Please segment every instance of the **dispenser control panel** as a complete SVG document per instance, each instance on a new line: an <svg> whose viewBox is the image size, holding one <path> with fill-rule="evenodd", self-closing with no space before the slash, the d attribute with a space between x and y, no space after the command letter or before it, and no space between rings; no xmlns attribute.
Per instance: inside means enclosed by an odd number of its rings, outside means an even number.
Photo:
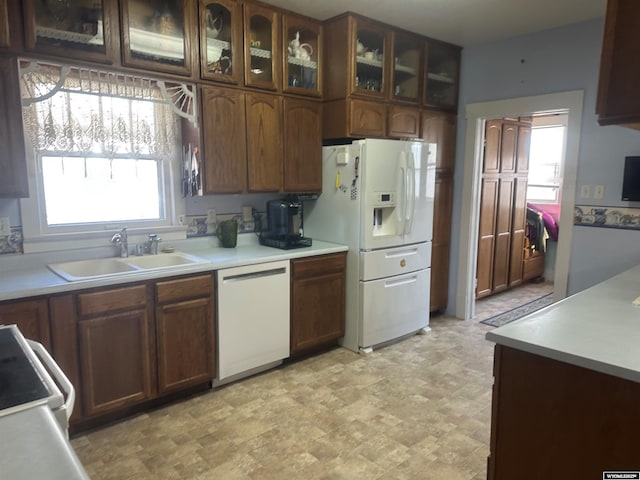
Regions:
<svg viewBox="0 0 640 480"><path fill-rule="evenodd" d="M395 206L395 197L396 197L395 193L389 192L376 192L374 199L375 206L384 207L390 207Z"/></svg>

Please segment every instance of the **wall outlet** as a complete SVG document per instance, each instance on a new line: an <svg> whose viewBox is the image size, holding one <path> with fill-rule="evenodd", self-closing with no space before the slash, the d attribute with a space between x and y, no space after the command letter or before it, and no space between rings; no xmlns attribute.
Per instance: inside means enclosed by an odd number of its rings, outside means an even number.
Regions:
<svg viewBox="0 0 640 480"><path fill-rule="evenodd" d="M0 236L11 236L10 221L9 217L0 217Z"/></svg>
<svg viewBox="0 0 640 480"><path fill-rule="evenodd" d="M594 199L603 199L604 197L604 185L595 185L594 188Z"/></svg>
<svg viewBox="0 0 640 480"><path fill-rule="evenodd" d="M591 191L591 186L589 185L582 185L580 188L580 197L584 199L588 199L590 197Z"/></svg>

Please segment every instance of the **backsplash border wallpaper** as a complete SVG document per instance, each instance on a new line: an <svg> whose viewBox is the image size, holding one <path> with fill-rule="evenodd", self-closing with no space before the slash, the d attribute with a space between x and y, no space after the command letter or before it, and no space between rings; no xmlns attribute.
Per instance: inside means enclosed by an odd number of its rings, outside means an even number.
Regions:
<svg viewBox="0 0 640 480"><path fill-rule="evenodd" d="M640 230L640 208L620 207L614 206L610 207L586 205L576 205L574 208L574 225L607 228L625 229L634 230Z"/></svg>

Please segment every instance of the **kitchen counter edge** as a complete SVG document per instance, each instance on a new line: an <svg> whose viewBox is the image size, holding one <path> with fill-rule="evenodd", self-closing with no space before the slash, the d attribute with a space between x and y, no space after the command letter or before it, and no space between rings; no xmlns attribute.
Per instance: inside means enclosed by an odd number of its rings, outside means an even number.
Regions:
<svg viewBox="0 0 640 480"><path fill-rule="evenodd" d="M179 251L198 257L209 262L176 267L169 270L152 270L144 272L126 274L104 278L70 282L63 279L43 265L4 272L0 279L0 301L21 299L108 286L113 286L190 274L209 272L227 268L301 258L310 256L323 255L348 251L348 246L327 242L314 240L312 246L287 250L282 250L257 244L240 245L235 248L209 247L181 245L176 246Z"/></svg>

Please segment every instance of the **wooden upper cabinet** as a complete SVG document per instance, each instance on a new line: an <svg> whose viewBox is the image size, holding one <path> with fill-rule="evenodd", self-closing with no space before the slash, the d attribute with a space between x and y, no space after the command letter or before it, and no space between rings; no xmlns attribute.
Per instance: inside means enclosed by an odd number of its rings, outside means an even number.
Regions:
<svg viewBox="0 0 640 480"><path fill-rule="evenodd" d="M202 135L204 147L204 192L208 194L221 193L243 193L246 188L247 169L246 165L247 151L247 142L245 120L245 97L243 91L205 86L200 89L202 112Z"/></svg>
<svg viewBox="0 0 640 480"><path fill-rule="evenodd" d="M0 198L11 198L28 197L29 193L28 188L22 116L21 96L19 85L17 59L8 57L0 57L0 143L2 147L0 154Z"/></svg>
<svg viewBox="0 0 640 480"><path fill-rule="evenodd" d="M518 128L515 124L503 123L502 127L501 140L500 165L500 173L514 173L516 168L516 146L518 134Z"/></svg>
<svg viewBox="0 0 640 480"><path fill-rule="evenodd" d="M453 170L455 161L456 118L454 113L426 110L422 112L422 137L425 142L434 143L437 145L436 166L436 170Z"/></svg>
<svg viewBox="0 0 640 480"><path fill-rule="evenodd" d="M321 96L322 90L321 86L322 80L321 72L322 52L322 27L320 23L307 18L285 13L283 17L282 39L283 53L283 92L314 96L317 97Z"/></svg>
<svg viewBox="0 0 640 480"><path fill-rule="evenodd" d="M403 32L392 31L392 46L393 56L392 60L391 91L392 99L400 101L405 101L413 103L420 103L421 98L423 49L423 38Z"/></svg>
<svg viewBox="0 0 640 480"><path fill-rule="evenodd" d="M391 138L420 138L422 133L420 128L421 112L419 108L415 108L402 105L390 105L388 109L388 129L387 136Z"/></svg>
<svg viewBox="0 0 640 480"><path fill-rule="evenodd" d="M10 44L10 35L8 14L7 1L9 0L0 0L0 47L8 47Z"/></svg>
<svg viewBox="0 0 640 480"><path fill-rule="evenodd" d="M375 102L356 100L349 101L349 136L360 136L385 137L387 128L387 105Z"/></svg>
<svg viewBox="0 0 640 480"><path fill-rule="evenodd" d="M426 105L451 110L457 109L460 58L460 48L454 46L433 41L428 41L426 48L426 74L424 92L424 101Z"/></svg>
<svg viewBox="0 0 640 480"><path fill-rule="evenodd" d="M192 69L192 60L197 54L197 47L195 41L195 29L197 25L195 0L168 0L161 2L151 2L139 0L120 1L122 22L122 47L123 63L128 66L162 72L190 76Z"/></svg>
<svg viewBox="0 0 640 480"><path fill-rule="evenodd" d="M341 48L351 48L353 54L354 64L353 69L354 75L351 79L350 92L376 98L386 99L389 87L387 68L390 31L388 27L368 19L353 16L354 23L353 34L350 44Z"/></svg>
<svg viewBox="0 0 640 480"><path fill-rule="evenodd" d="M282 129L282 107L281 98L277 95L246 93L247 167L248 176L247 181L247 188L249 192L277 192L282 189L283 163Z"/></svg>
<svg viewBox="0 0 640 480"><path fill-rule="evenodd" d="M233 0L199 0L200 55L201 78L233 84L239 84L242 78L243 53L242 40L242 11L240 5Z"/></svg>
<svg viewBox="0 0 640 480"><path fill-rule="evenodd" d="M596 109L600 125L618 124L640 130L640 96L637 89L640 84L640 64L638 60L640 56L640 3L635 0L608 0L600 64L600 71Z"/></svg>
<svg viewBox="0 0 640 480"><path fill-rule="evenodd" d="M531 131L531 127L525 126L520 126L518 130L517 155L516 160L516 173L528 173L530 151Z"/></svg>
<svg viewBox="0 0 640 480"><path fill-rule="evenodd" d="M279 86L281 50L279 38L279 16L276 11L257 4L245 3L243 16L244 20L244 32L245 62L244 74L246 86L272 90L277 90Z"/></svg>
<svg viewBox="0 0 640 480"><path fill-rule="evenodd" d="M502 125L502 121L498 120L491 120L486 122L485 131L485 145L484 150L483 173L500 173L500 160Z"/></svg>
<svg viewBox="0 0 640 480"><path fill-rule="evenodd" d="M321 124L321 103L313 101L284 98L284 192L322 192L322 147Z"/></svg>
<svg viewBox="0 0 640 480"><path fill-rule="evenodd" d="M119 26L117 0L68 0L63 2L56 0L23 0L25 48L32 51L105 63L112 63L116 59L119 44L118 39Z"/></svg>

